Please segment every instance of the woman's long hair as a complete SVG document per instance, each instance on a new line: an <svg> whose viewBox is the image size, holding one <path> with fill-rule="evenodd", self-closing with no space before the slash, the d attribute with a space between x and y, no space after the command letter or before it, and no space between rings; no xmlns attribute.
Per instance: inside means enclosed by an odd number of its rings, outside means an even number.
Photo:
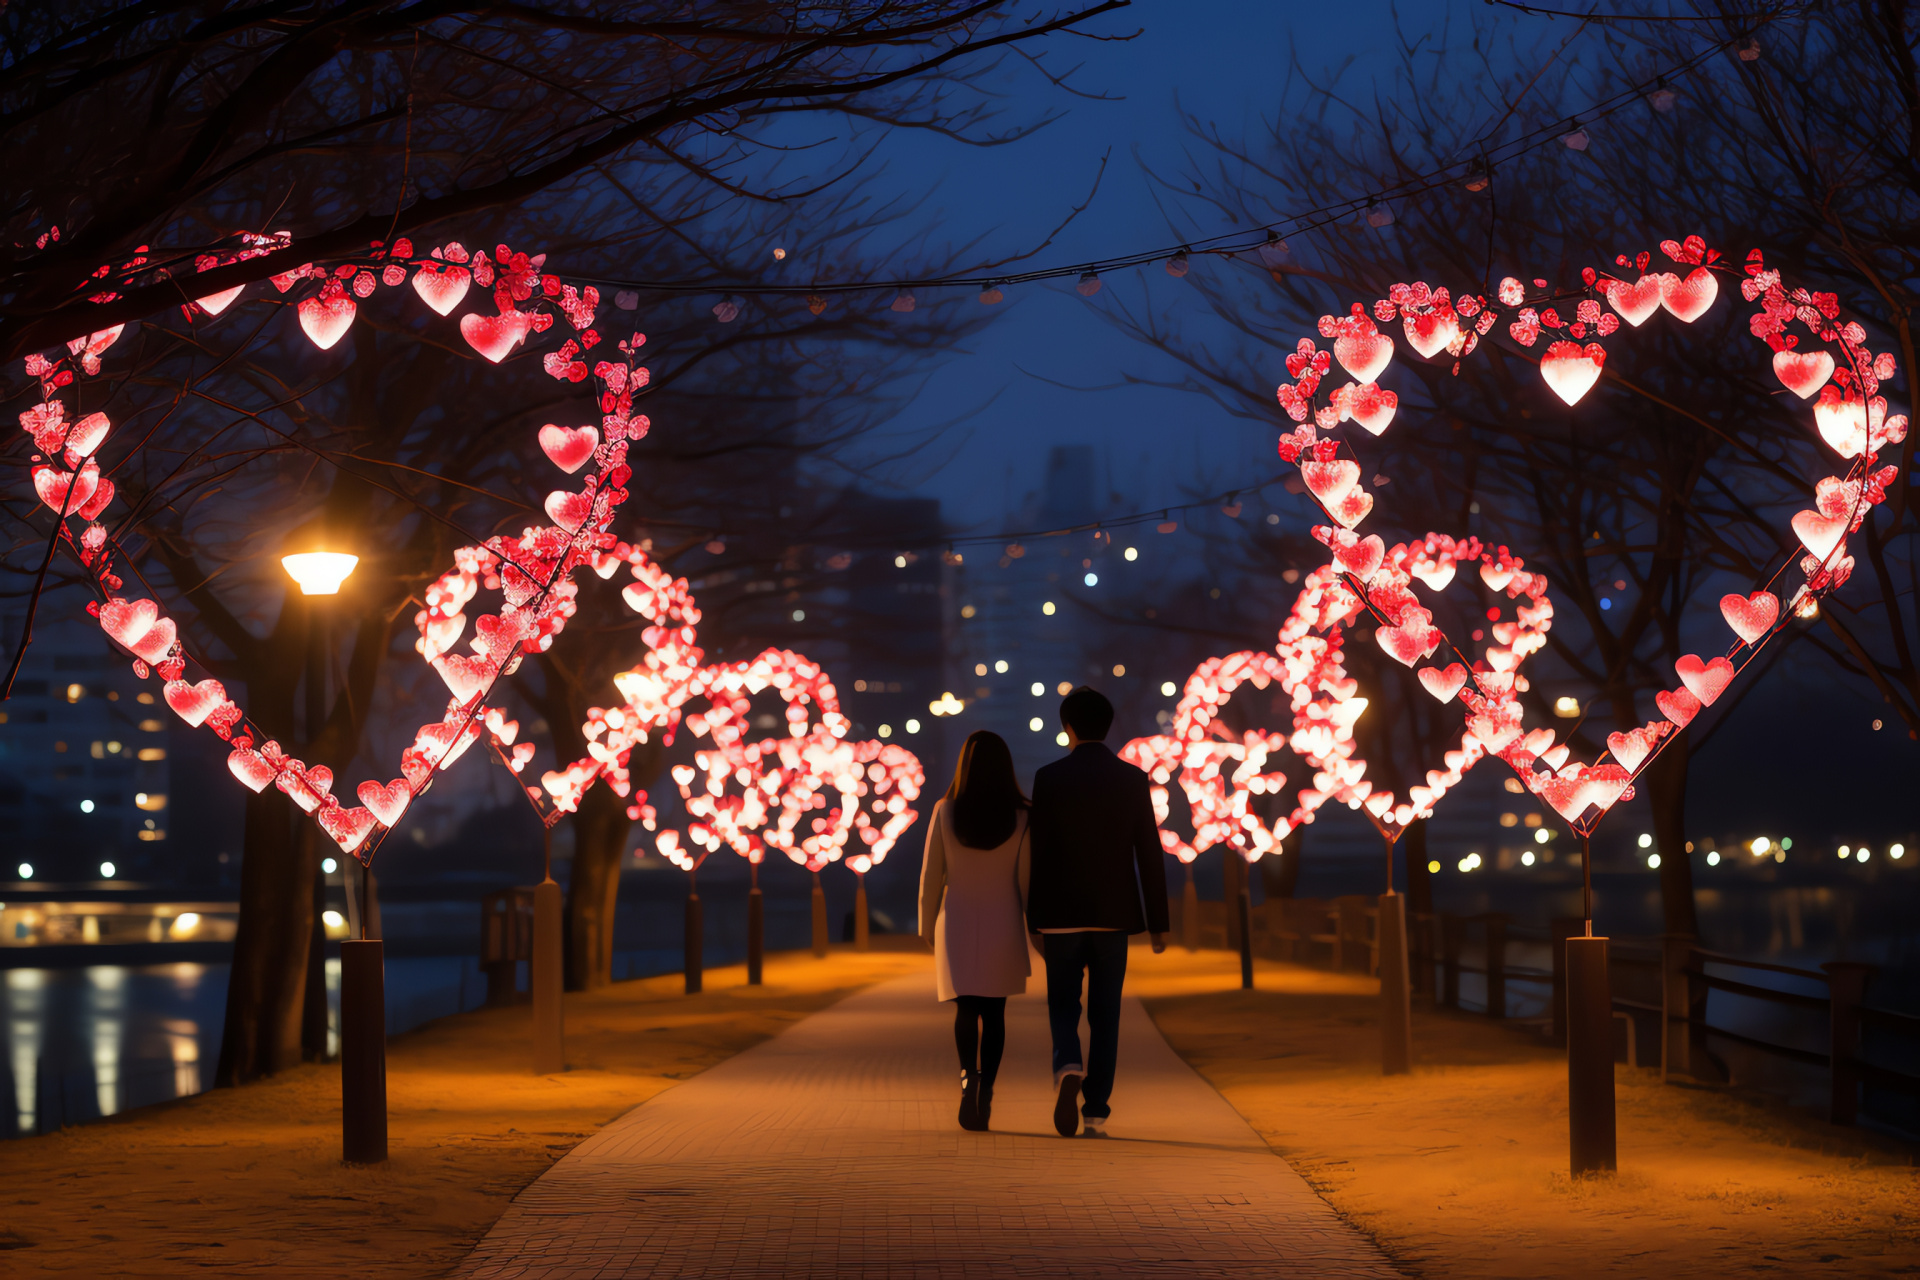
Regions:
<svg viewBox="0 0 1920 1280"><path fill-rule="evenodd" d="M1017 813L1029 805L1019 786L1008 746L999 735L985 730L972 733L963 745L954 777L946 795L955 833L961 843L971 848L992 849L1004 843L1014 832Z"/></svg>

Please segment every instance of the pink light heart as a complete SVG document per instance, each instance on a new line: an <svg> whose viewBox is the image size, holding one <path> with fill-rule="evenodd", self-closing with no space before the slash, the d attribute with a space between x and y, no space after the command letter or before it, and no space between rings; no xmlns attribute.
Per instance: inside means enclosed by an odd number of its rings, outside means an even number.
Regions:
<svg viewBox="0 0 1920 1280"><path fill-rule="evenodd" d="M1818 433L1842 458L1850 459L1866 451L1869 441L1867 406L1861 397L1848 394L1834 383L1822 388L1814 405L1814 414Z"/></svg>
<svg viewBox="0 0 1920 1280"><path fill-rule="evenodd" d="M344 336L353 322L356 312L356 305L352 297L342 291L308 298L299 303L297 310L301 327L312 342L321 350L331 349Z"/></svg>
<svg viewBox="0 0 1920 1280"><path fill-rule="evenodd" d="M276 771L274 765L258 752L250 748L241 747L231 752L228 758L228 766L233 776L255 793L262 792L274 779Z"/></svg>
<svg viewBox="0 0 1920 1280"><path fill-rule="evenodd" d="M1354 420L1375 437L1383 433L1394 419L1397 410L1398 398L1395 392L1379 388L1376 383L1366 382L1358 387L1349 401L1349 411Z"/></svg>
<svg viewBox="0 0 1920 1280"><path fill-rule="evenodd" d="M1370 580L1383 562L1386 548L1382 539L1377 534L1359 538L1349 530L1342 530L1335 533L1330 547L1335 561L1341 568L1363 583Z"/></svg>
<svg viewBox="0 0 1920 1280"><path fill-rule="evenodd" d="M1515 577L1515 572L1511 567L1503 566L1493 562L1483 561L1480 567L1480 575L1483 582L1489 589L1497 592L1505 590Z"/></svg>
<svg viewBox="0 0 1920 1280"><path fill-rule="evenodd" d="M1633 285L1615 281L1606 295L1617 313L1633 327L1640 327L1661 306L1665 273L1641 276Z"/></svg>
<svg viewBox="0 0 1920 1280"><path fill-rule="evenodd" d="M1832 519L1848 521L1851 530L1855 516L1864 516L1865 512L1862 503L1862 483L1858 480L1843 480L1834 476L1820 478L1816 486L1816 510L1822 515Z"/></svg>
<svg viewBox="0 0 1920 1280"><path fill-rule="evenodd" d="M1540 372L1551 389L1569 406L1577 404L1600 378L1605 359L1605 350L1596 343L1589 343L1583 348L1578 342L1556 341L1549 346L1540 363Z"/></svg>
<svg viewBox="0 0 1920 1280"><path fill-rule="evenodd" d="M127 646L133 653L144 661L156 665L166 660L173 649L177 638L175 625L172 619L163 617L158 619L133 643Z"/></svg>
<svg viewBox="0 0 1920 1280"><path fill-rule="evenodd" d="M548 494L544 502L544 508L554 523L569 532L577 532L590 517L594 497L591 493L556 490Z"/></svg>
<svg viewBox="0 0 1920 1280"><path fill-rule="evenodd" d="M1451 702L1456 698L1468 680L1468 671L1462 663L1454 662L1443 670L1433 667L1423 667L1418 670L1417 675L1422 685L1430 695L1443 703Z"/></svg>
<svg viewBox="0 0 1920 1280"><path fill-rule="evenodd" d="M1701 709L1701 702L1688 689L1658 692L1655 699L1656 704L1663 715L1678 728L1685 728Z"/></svg>
<svg viewBox="0 0 1920 1280"><path fill-rule="evenodd" d="M453 266L442 268L424 263L412 279L413 289L429 307L442 316L450 315L466 296L471 282L471 273L465 267Z"/></svg>
<svg viewBox="0 0 1920 1280"><path fill-rule="evenodd" d="M46 466L33 467L32 477L35 490L42 502L58 515L72 515L92 497L97 487L99 479L97 466L91 460L78 472L58 471Z"/></svg>
<svg viewBox="0 0 1920 1280"><path fill-rule="evenodd" d="M1791 525L1796 535L1809 552L1818 560L1824 561L1841 545L1847 531L1848 521L1825 516L1816 511L1804 510L1792 517Z"/></svg>
<svg viewBox="0 0 1920 1280"><path fill-rule="evenodd" d="M1461 335L1454 312L1447 310L1408 315L1404 319L1404 330L1409 341L1423 358L1432 358Z"/></svg>
<svg viewBox="0 0 1920 1280"><path fill-rule="evenodd" d="M1533 789L1569 823L1576 822L1588 809L1587 788L1579 776L1580 766L1574 765L1562 773L1538 779Z"/></svg>
<svg viewBox="0 0 1920 1280"><path fill-rule="evenodd" d="M1338 502L1329 504L1328 509L1333 518L1350 531L1370 513L1374 505L1374 497L1360 488L1353 488L1343 495Z"/></svg>
<svg viewBox="0 0 1920 1280"><path fill-rule="evenodd" d="M515 645L527 637L531 618L524 612L516 612L507 620L494 615L484 615L475 623L476 639L474 645L476 651L496 660L496 665L512 652ZM510 737L505 740L511 744Z"/></svg>
<svg viewBox="0 0 1920 1280"><path fill-rule="evenodd" d="M1432 615L1418 606L1405 610L1397 626L1376 628L1375 637L1381 648L1396 660L1411 668L1419 661L1435 652L1443 638L1439 630L1431 625Z"/></svg>
<svg viewBox="0 0 1920 1280"><path fill-rule="evenodd" d="M1803 353L1790 350L1780 350L1773 355L1772 366L1777 376L1785 387L1803 399L1811 399L1830 380L1835 368L1833 357L1825 351Z"/></svg>
<svg viewBox="0 0 1920 1280"><path fill-rule="evenodd" d="M336 803L325 808L318 814L318 821L344 852L353 854L376 826L375 815L365 808L346 809Z"/></svg>
<svg viewBox="0 0 1920 1280"><path fill-rule="evenodd" d="M170 680L164 686L163 695L169 706L191 727L199 727L211 713L227 701L223 685L217 679L206 679L194 685L182 680Z"/></svg>
<svg viewBox="0 0 1920 1280"><path fill-rule="evenodd" d="M444 655L435 659L432 665L440 673L456 700L464 707L486 691L497 672L497 664L482 658L470 658L459 655Z"/></svg>
<svg viewBox="0 0 1920 1280"><path fill-rule="evenodd" d="M545 425L538 434L539 445L548 457L565 472L571 474L576 472L591 459L599 443L599 431L591 425L571 429L555 425Z"/></svg>
<svg viewBox="0 0 1920 1280"><path fill-rule="evenodd" d="M361 802L381 823L390 828L397 826L412 797L412 792L406 778L399 778L384 786L371 780L360 783L356 789L356 793Z"/></svg>
<svg viewBox="0 0 1920 1280"><path fill-rule="evenodd" d="M93 494L74 512L81 520L92 521L97 518L111 502L115 494L115 486L111 479L100 476Z"/></svg>
<svg viewBox="0 0 1920 1280"><path fill-rule="evenodd" d="M1732 680L1737 672L1726 657L1716 657L1704 664L1696 655L1683 655L1676 663L1676 672L1685 686L1704 706L1712 704Z"/></svg>
<svg viewBox="0 0 1920 1280"><path fill-rule="evenodd" d="M471 313L461 318L460 328L463 338L480 354L492 363L500 363L531 330L533 319L531 314L513 310L494 316L485 316Z"/></svg>
<svg viewBox="0 0 1920 1280"><path fill-rule="evenodd" d="M453 724L443 722L422 727L417 734L414 750L425 756L429 762L444 770L457 760L478 737L480 727L470 722L462 729Z"/></svg>
<svg viewBox="0 0 1920 1280"><path fill-rule="evenodd" d="M1393 339L1388 335L1376 332L1371 334L1342 335L1334 340L1334 355L1343 368L1359 383L1371 383L1386 369L1393 355Z"/></svg>
<svg viewBox="0 0 1920 1280"><path fill-rule="evenodd" d="M1717 299L1718 287L1717 279L1710 270L1703 266L1697 267L1683 279L1672 273L1663 273L1661 279L1661 304L1682 322L1691 323L1705 313Z"/></svg>
<svg viewBox="0 0 1920 1280"><path fill-rule="evenodd" d="M1619 763L1630 773L1637 770L1651 752L1661 737L1671 730L1671 724L1664 722L1656 722L1629 731L1610 733L1607 739L1608 748Z"/></svg>
<svg viewBox="0 0 1920 1280"><path fill-rule="evenodd" d="M1307 461L1300 464L1302 477L1309 490L1325 505L1330 508L1349 493L1360 481L1360 469L1358 463L1347 458L1331 461Z"/></svg>
<svg viewBox="0 0 1920 1280"><path fill-rule="evenodd" d="M311 814L329 801L333 777L331 770L320 764L309 768L296 760L290 760L274 779L276 787L286 793L305 812Z"/></svg>
<svg viewBox="0 0 1920 1280"><path fill-rule="evenodd" d="M102 628L111 638L129 649L151 630L159 616L158 603L148 598L129 600L116 597L109 600L101 607L99 616Z"/></svg>
<svg viewBox="0 0 1920 1280"><path fill-rule="evenodd" d="M1745 597L1735 594L1724 596L1720 602L1721 611L1730 628L1747 644L1752 645L1771 630L1778 616L1779 600L1772 593L1762 590Z"/></svg>
<svg viewBox="0 0 1920 1280"><path fill-rule="evenodd" d="M245 286L240 285L195 299L195 303L210 316L216 316L224 312L243 291Z"/></svg>
<svg viewBox="0 0 1920 1280"><path fill-rule="evenodd" d="M74 423L68 433L64 448L66 460L70 466L77 465L95 452L110 430L110 422L106 414L97 412L84 417Z"/></svg>

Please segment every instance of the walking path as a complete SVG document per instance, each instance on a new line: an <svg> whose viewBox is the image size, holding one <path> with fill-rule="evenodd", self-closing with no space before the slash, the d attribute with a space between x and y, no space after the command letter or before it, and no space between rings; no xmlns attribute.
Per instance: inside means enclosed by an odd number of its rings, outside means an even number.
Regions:
<svg viewBox="0 0 1920 1280"><path fill-rule="evenodd" d="M1348 1226L1167 1045L1136 1000L1126 1000L1109 1139L1062 1139L1052 1132L1045 1001L1037 995L1009 1001L1007 1050L993 1107L993 1133L960 1131L950 1007L933 1002L930 972L891 981L849 998L630 1111L572 1150L519 1196L457 1274L477 1280L608 1277L1248 1277L1398 1277L1372 1243Z"/></svg>

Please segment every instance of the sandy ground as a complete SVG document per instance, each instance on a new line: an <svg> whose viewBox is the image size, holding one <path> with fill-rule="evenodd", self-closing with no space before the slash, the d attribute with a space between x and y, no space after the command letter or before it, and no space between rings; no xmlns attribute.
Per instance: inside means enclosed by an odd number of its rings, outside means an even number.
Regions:
<svg viewBox="0 0 1920 1280"><path fill-rule="evenodd" d="M1391 1080L1381 1076L1372 981L1262 963L1253 993L1238 990L1237 955L1175 950L1155 958L1135 948L1128 983L1170 1041L1337 1210L1376 1239L1408 1271L1421 1277L1528 1278L1566 1274L1675 1277L1920 1275L1920 1178L1912 1150L1812 1116L1715 1090L1660 1084L1655 1071L1617 1068L1618 1175L1574 1181L1568 1177L1564 1058L1528 1034L1467 1014L1414 1011L1417 1071ZM1124 1064L1114 1106L1124 1106Z"/></svg>
<svg viewBox="0 0 1920 1280"><path fill-rule="evenodd" d="M745 987L744 966L708 971L704 994L687 998L677 974L566 997L569 1072L543 1078L529 1074L529 1008L481 1011L443 1020L390 1042L390 1162L374 1168L341 1165L338 1068L314 1064L244 1088L215 1091L104 1122L0 1145L0 1276L170 1276L201 1269L244 1276L442 1276L472 1248L516 1194L569 1148L613 1117L861 987L926 965L925 954L836 952L823 961L801 952L769 957L762 988Z"/></svg>

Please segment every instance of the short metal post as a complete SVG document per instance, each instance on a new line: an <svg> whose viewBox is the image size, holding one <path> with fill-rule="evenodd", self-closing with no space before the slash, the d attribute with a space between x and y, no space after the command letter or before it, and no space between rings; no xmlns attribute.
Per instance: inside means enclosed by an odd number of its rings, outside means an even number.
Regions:
<svg viewBox="0 0 1920 1280"><path fill-rule="evenodd" d="M699 994L703 988L703 912L701 900L690 884L685 906L684 925L684 954L683 958L685 994Z"/></svg>
<svg viewBox="0 0 1920 1280"><path fill-rule="evenodd" d="M763 985L764 934L764 908L762 891L756 886L750 889L748 907L747 973L748 985Z"/></svg>
<svg viewBox="0 0 1920 1280"><path fill-rule="evenodd" d="M563 896L559 885L549 875L533 891L534 906L533 935L529 967L533 1028L532 1073L545 1076L565 1070L563 1006L564 980L563 928Z"/></svg>
<svg viewBox="0 0 1920 1280"><path fill-rule="evenodd" d="M1860 1076L1854 1064L1860 1052L1860 1008L1876 966L1858 962L1835 961L1820 966L1827 973L1830 995L1830 1071L1831 1089L1830 1120L1836 1124L1853 1125L1857 1119Z"/></svg>
<svg viewBox="0 0 1920 1280"><path fill-rule="evenodd" d="M1506 1015L1505 982L1506 976L1506 940L1508 916L1498 913L1483 915L1485 941L1486 997L1486 1013L1489 1018L1504 1019Z"/></svg>
<svg viewBox="0 0 1920 1280"><path fill-rule="evenodd" d="M381 1163L388 1159L386 1083L383 943L377 939L345 940L341 945L341 1069L343 1161L357 1164Z"/></svg>
<svg viewBox="0 0 1920 1280"><path fill-rule="evenodd" d="M1442 913L1439 918L1442 958L1442 978L1440 1000L1441 1006L1457 1008L1459 1004L1460 951L1462 924L1460 916L1449 913Z"/></svg>
<svg viewBox="0 0 1920 1280"><path fill-rule="evenodd" d="M1607 937L1574 937L1566 940L1570 1170L1575 1175L1617 1169L1612 1016Z"/></svg>
<svg viewBox="0 0 1920 1280"><path fill-rule="evenodd" d="M1581 935L1584 931L1584 924L1578 917L1553 917L1550 923L1551 971L1552 976L1551 1041L1554 1047L1564 1048L1566 1044L1566 992L1565 943L1568 938Z"/></svg>
<svg viewBox="0 0 1920 1280"><path fill-rule="evenodd" d="M826 901L819 874L816 870L813 874L813 884L811 893L812 951L816 958L826 957L828 950L828 927Z"/></svg>
<svg viewBox="0 0 1920 1280"><path fill-rule="evenodd" d="M856 890L854 912L854 944L857 951L866 952L870 946L870 918L866 888L863 873L856 873Z"/></svg>
<svg viewBox="0 0 1920 1280"><path fill-rule="evenodd" d="M1254 989L1253 945L1251 918L1251 895L1246 878L1243 874L1235 906L1238 922L1238 933L1242 989Z"/></svg>
<svg viewBox="0 0 1920 1280"><path fill-rule="evenodd" d="M1404 895L1390 892L1378 897L1378 933L1380 948L1380 992L1382 1067L1385 1075L1404 1074L1411 1072L1411 1025L1408 956Z"/></svg>

